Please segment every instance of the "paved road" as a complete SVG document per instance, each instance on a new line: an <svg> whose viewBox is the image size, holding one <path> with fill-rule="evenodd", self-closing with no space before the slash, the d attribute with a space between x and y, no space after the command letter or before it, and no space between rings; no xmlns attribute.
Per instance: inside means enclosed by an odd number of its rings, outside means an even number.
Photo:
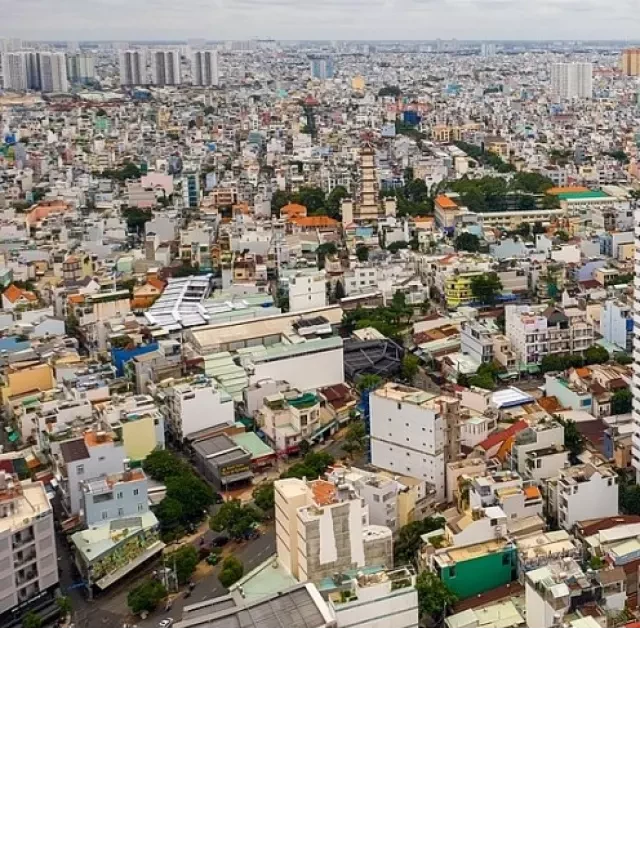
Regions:
<svg viewBox="0 0 640 853"><path fill-rule="evenodd" d="M186 599L182 591L174 601L170 610L158 612L147 619L138 623L140 627L157 627L158 623L169 616L178 622L181 617L184 605L197 603L226 594L226 589L219 581L215 574L211 574L198 581L190 597ZM249 572L275 553L275 531L274 527L270 527L257 539L248 541L245 545L233 552L244 564L245 572Z"/></svg>

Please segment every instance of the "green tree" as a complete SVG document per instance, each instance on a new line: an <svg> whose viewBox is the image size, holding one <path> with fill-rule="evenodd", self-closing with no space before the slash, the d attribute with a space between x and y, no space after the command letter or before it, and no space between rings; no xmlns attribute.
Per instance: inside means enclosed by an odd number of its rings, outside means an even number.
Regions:
<svg viewBox="0 0 640 853"><path fill-rule="evenodd" d="M474 299L484 305L494 305L497 297L502 291L502 285L498 274L494 272L490 272L478 276L474 276L471 280L471 288Z"/></svg>
<svg viewBox="0 0 640 853"><path fill-rule="evenodd" d="M159 481L163 482L172 476L181 474L190 469L180 457L168 450L157 448L147 455L143 462L142 468L148 476Z"/></svg>
<svg viewBox="0 0 640 853"><path fill-rule="evenodd" d="M397 254L398 251L408 248L409 246L408 242L403 240L401 240L392 242L387 248L391 254Z"/></svg>
<svg viewBox="0 0 640 853"><path fill-rule="evenodd" d="M399 87L395 85L384 85L378 92L378 97L388 97L399 98L401 94L401 91Z"/></svg>
<svg viewBox="0 0 640 853"><path fill-rule="evenodd" d="M242 563L236 556L228 556L223 562L218 576L221 583L228 588L241 579L244 572L244 568Z"/></svg>
<svg viewBox="0 0 640 853"><path fill-rule="evenodd" d="M333 298L336 302L344 299L346 294L344 285L341 279L338 279L335 284L335 286L333 294Z"/></svg>
<svg viewBox="0 0 640 853"><path fill-rule="evenodd" d="M615 391L612 396L612 414L617 415L626 414L632 412L633 396L631 390L627 388Z"/></svg>
<svg viewBox="0 0 640 853"><path fill-rule="evenodd" d="M166 599L167 592L162 582L156 579L151 578L144 581L132 589L129 593L127 599L128 606L135 615L145 612L152 612L162 601Z"/></svg>
<svg viewBox="0 0 640 853"><path fill-rule="evenodd" d="M291 200L291 194L282 190L276 190L271 197L271 210L274 215L278 216L282 207L286 206Z"/></svg>
<svg viewBox="0 0 640 853"><path fill-rule="evenodd" d="M218 532L225 531L234 539L239 540L243 538L253 530L259 520L259 515L255 507L249 504L242 504L240 500L234 499L223 503L210 521L211 529Z"/></svg>
<svg viewBox="0 0 640 853"><path fill-rule="evenodd" d="M304 455L303 459L293 464L281 477L281 479L294 477L301 479L305 477L310 480L318 479L334 461L333 457L330 453L323 451L312 451Z"/></svg>
<svg viewBox="0 0 640 853"><path fill-rule="evenodd" d="M147 209L143 209L135 207L123 207L122 212L123 216L126 221L129 230L140 232L144 230L145 223L151 220L153 216L152 210Z"/></svg>
<svg viewBox="0 0 640 853"><path fill-rule="evenodd" d="M408 353L403 357L402 364L401 375L403 380L409 384L411 384L415 378L419 370L420 364L420 359L412 354Z"/></svg>
<svg viewBox="0 0 640 853"><path fill-rule="evenodd" d="M640 485L630 484L632 485L623 485L620 489L620 505L621 509L625 514L640 515Z"/></svg>
<svg viewBox="0 0 640 853"><path fill-rule="evenodd" d="M22 628L42 628L43 626L42 618L36 613L32 611L28 611L25 615L22 620Z"/></svg>
<svg viewBox="0 0 640 853"><path fill-rule="evenodd" d="M71 600L67 595L58 594L55 600L60 612L63 617L69 616L72 610L72 605Z"/></svg>
<svg viewBox="0 0 640 853"><path fill-rule="evenodd" d="M375 389L382 383L382 378L376 374L363 374L358 380L356 384L357 390L362 394Z"/></svg>
<svg viewBox="0 0 640 853"><path fill-rule="evenodd" d="M425 617L440 625L441 625L448 609L457 601L457 596L451 591L447 587L437 574L427 571L422 571L416 579L416 587L418 595L419 617L422 621Z"/></svg>
<svg viewBox="0 0 640 853"><path fill-rule="evenodd" d="M199 561L199 557L198 550L193 546L187 545L178 549L170 555L167 555L167 560L170 566L175 566L177 579L180 584L184 584L188 582L194 573Z"/></svg>
<svg viewBox="0 0 640 853"><path fill-rule="evenodd" d="M350 424L346 431L345 439L343 445L345 452L351 456L354 456L363 452L366 448L368 439L365 426L363 422L359 420Z"/></svg>
<svg viewBox="0 0 640 853"><path fill-rule="evenodd" d="M182 522L188 526L200 521L214 501L214 493L210 486L189 470L170 477L166 481L166 499L176 500L182 506Z"/></svg>
<svg viewBox="0 0 640 853"><path fill-rule="evenodd" d="M625 352L620 352L615 354L614 358L615 362L621 365L628 365L633 363L633 357L629 353Z"/></svg>
<svg viewBox="0 0 640 853"><path fill-rule="evenodd" d="M480 238L475 234L468 232L462 232L455 237L454 244L456 251L475 252L479 252L480 248Z"/></svg>
<svg viewBox="0 0 640 853"><path fill-rule="evenodd" d="M584 449L584 439L577 427L575 422L570 420L566 420L561 417L556 418L564 426L564 443L566 448L570 455L573 464L577 463L578 457Z"/></svg>
<svg viewBox="0 0 640 853"><path fill-rule="evenodd" d="M184 535L185 531L183 520L183 508L179 501L166 496L154 510L159 522L161 536L165 542L170 542L180 538Z"/></svg>
<svg viewBox="0 0 640 853"><path fill-rule="evenodd" d="M445 525L443 517L435 516L412 522L400 528L396 537L394 551L394 560L396 565L410 564L414 563L422 544L421 538L424 534L432 532L441 528Z"/></svg>
<svg viewBox="0 0 640 853"><path fill-rule="evenodd" d="M253 490L252 494L253 500L257 507L266 514L273 514L275 503L274 483L270 481L258 485Z"/></svg>
<svg viewBox="0 0 640 853"><path fill-rule="evenodd" d="M326 258L333 256L337 253L337 248L336 244L332 242L324 243L319 245L316 251L318 269L322 270L325 266Z"/></svg>
<svg viewBox="0 0 640 853"><path fill-rule="evenodd" d="M369 255L369 248L364 244L357 244L355 250L356 256L359 262L364 263L368 261Z"/></svg>
<svg viewBox="0 0 640 853"><path fill-rule="evenodd" d="M301 439L298 445L298 449L300 454L304 457L310 452L311 446L310 442L305 439Z"/></svg>
<svg viewBox="0 0 640 853"><path fill-rule="evenodd" d="M326 207L328 215L332 218L340 221L342 219L341 206L342 199L349 197L349 193L344 186L337 186L328 194L326 201Z"/></svg>
<svg viewBox="0 0 640 853"><path fill-rule="evenodd" d="M585 364L589 365L596 364L602 364L609 361L609 352L605 347L598 345L590 346L585 352L584 357Z"/></svg>

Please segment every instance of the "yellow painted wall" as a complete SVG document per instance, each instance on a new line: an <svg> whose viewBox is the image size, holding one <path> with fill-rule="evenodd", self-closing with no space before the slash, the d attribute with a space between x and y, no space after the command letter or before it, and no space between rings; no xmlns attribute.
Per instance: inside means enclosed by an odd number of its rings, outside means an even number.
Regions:
<svg viewBox="0 0 640 853"><path fill-rule="evenodd" d="M54 378L52 368L47 364L42 364L27 368L21 370L13 373L7 373L5 381L6 383L2 390L3 400L5 402L10 398L16 396L20 396L37 390L42 391L51 390L54 386Z"/></svg>
<svg viewBox="0 0 640 853"><path fill-rule="evenodd" d="M125 422L122 429L122 437L126 456L131 460L136 461L144 459L157 446L155 428L153 417L143 417L136 420Z"/></svg>

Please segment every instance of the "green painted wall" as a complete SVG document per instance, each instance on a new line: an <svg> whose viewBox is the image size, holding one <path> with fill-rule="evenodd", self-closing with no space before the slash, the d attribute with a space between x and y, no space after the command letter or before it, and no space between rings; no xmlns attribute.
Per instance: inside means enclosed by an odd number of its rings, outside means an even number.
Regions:
<svg viewBox="0 0 640 853"><path fill-rule="evenodd" d="M512 573L516 566L516 548L510 547L502 551L489 554L476 558L459 562L452 568L444 568L441 575L443 582L462 599L488 591L505 584L513 580Z"/></svg>

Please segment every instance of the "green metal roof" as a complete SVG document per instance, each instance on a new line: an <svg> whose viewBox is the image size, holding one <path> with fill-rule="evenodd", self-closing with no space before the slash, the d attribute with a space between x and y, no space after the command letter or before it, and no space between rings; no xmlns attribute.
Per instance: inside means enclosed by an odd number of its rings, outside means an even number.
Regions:
<svg viewBox="0 0 640 853"><path fill-rule="evenodd" d="M262 458L266 456L273 456L275 452L271 447L264 442L253 432L246 432L230 436L233 442L247 451L251 454L253 460Z"/></svg>
<svg viewBox="0 0 640 853"><path fill-rule="evenodd" d="M601 191L563 191L555 194L555 197L564 200L598 199L616 201L616 199Z"/></svg>

